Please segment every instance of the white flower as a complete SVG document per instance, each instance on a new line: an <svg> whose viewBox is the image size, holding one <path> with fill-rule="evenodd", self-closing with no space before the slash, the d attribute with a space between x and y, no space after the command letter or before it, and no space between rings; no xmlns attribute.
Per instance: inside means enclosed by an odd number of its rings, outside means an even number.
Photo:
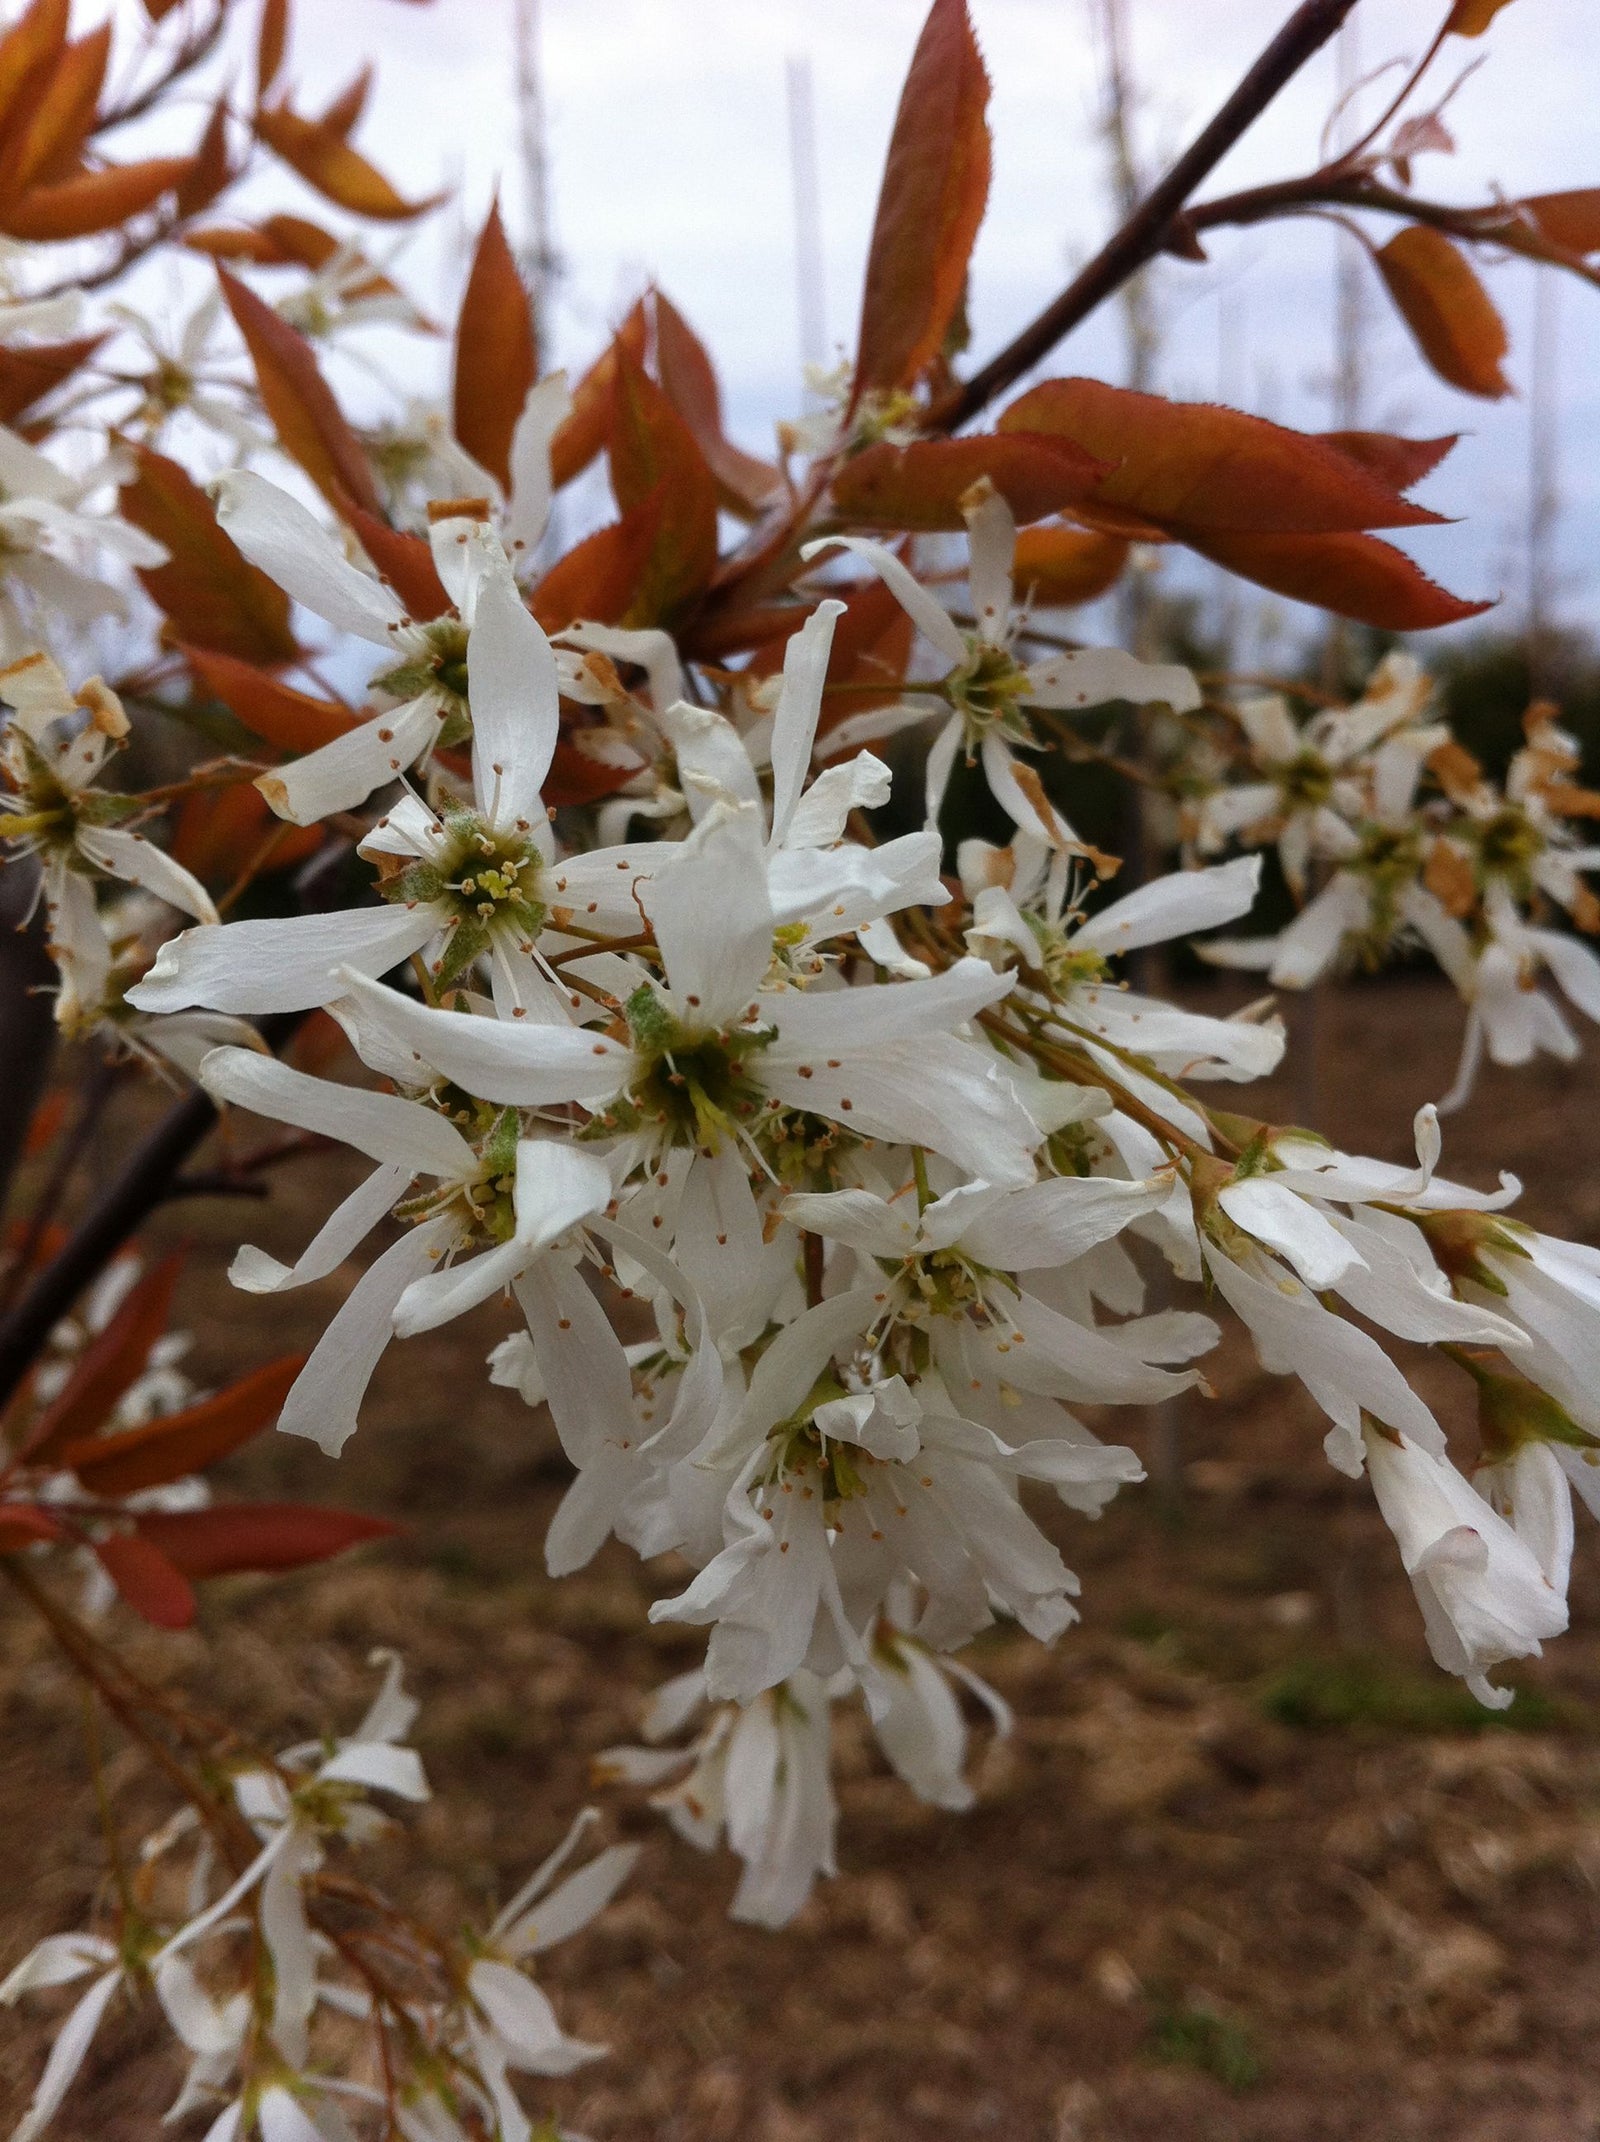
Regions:
<svg viewBox="0 0 1600 2142"><path fill-rule="evenodd" d="M1174 1077L1246 1080L1269 1074L1283 1057L1284 1037L1281 1021L1250 1016L1218 1019L1186 1011L1112 983L1110 961L1126 953L1237 919L1251 907L1259 887L1260 860L1244 857L1211 869L1174 872L1149 882L1086 918L1069 909L1070 858L1032 835L1020 833L1002 850L978 839L962 842L957 861L974 916L966 935L971 950L999 964L1020 960L1023 987L1053 1003L1057 1019ZM1163 1114L1171 1108L1173 1097L1135 1075L1132 1085ZM1099 1052L1096 1058L1111 1075L1129 1083L1127 1061Z"/></svg>
<svg viewBox="0 0 1600 2142"><path fill-rule="evenodd" d="M926 803L928 825L936 826L957 752L980 757L990 791L1020 829L1066 852L1085 852L1079 838L1047 797L1036 771L1014 753L1039 747L1025 710L1032 708L1074 712L1120 699L1165 703L1179 713L1199 707L1200 695L1192 674L1179 666L1145 664L1116 648L1057 653L1026 667L1017 661L1012 647L1025 622L1014 610L1013 573L1016 527L1006 500L989 484L981 483L964 506L970 545L969 583L977 627L964 632L887 546L865 539L835 535L803 546L806 560L832 546L843 547L871 564L948 669L935 688L945 706L909 703L847 720L829 735L833 751L945 713L927 758Z"/></svg>
<svg viewBox="0 0 1600 2142"><path fill-rule="evenodd" d="M60 2028L26 2111L11 2135L10 2142L33 2142L54 2118L84 2062L96 2033L124 1977L124 1967L114 1943L89 1933L48 1936L0 1983L0 2003L10 2004L30 1992L73 1982L91 1972L99 1973L76 2002Z"/></svg>
<svg viewBox="0 0 1600 2142"><path fill-rule="evenodd" d="M955 1660L938 1656L888 1622L880 1623L873 1654L881 1669L887 1700L872 1726L880 1746L896 1773L928 1804L960 1813L974 1806L976 1795L965 1775L968 1732L954 1687L968 1688L989 1710L998 1738L1008 1738L1013 1724L1011 1709L991 1686Z"/></svg>
<svg viewBox="0 0 1600 2142"><path fill-rule="evenodd" d="M61 976L56 1019L71 1032L88 1028L101 1012L111 977L113 952L96 904L94 882L101 874L147 890L170 906L211 924L217 913L203 885L156 844L115 823L138 808L134 801L97 788L109 754L125 740L130 724L118 698L99 678L91 678L75 695L52 658L36 651L0 671L0 695L8 710L0 736L0 772L6 784L0 838L16 852L40 856L52 948Z"/></svg>
<svg viewBox="0 0 1600 2142"><path fill-rule="evenodd" d="M831 1697L827 1682L813 1674L800 1671L747 1706L721 1706L687 1749L616 1747L596 1758L601 1774L634 1783L656 1783L682 1771L679 1781L653 1796L680 1834L703 1850L712 1850L723 1832L745 1868L729 1912L735 1920L776 1928L786 1925L806 1903L818 1875L834 1875L837 1810L831 1779ZM645 1734L653 1742L681 1730L706 1698L706 1680L697 1669L658 1689L645 1716Z"/></svg>
<svg viewBox="0 0 1600 2142"><path fill-rule="evenodd" d="M1469 958L1453 976L1468 1003L1468 1020L1457 1078L1439 1106L1448 1111L1459 1107L1470 1094L1484 1051L1494 1063L1520 1067L1545 1052L1566 1063L1577 1059L1579 1042L1556 1002L1536 984L1546 970L1568 1001L1592 1020L1600 1021L1600 957L1568 931L1533 926L1522 918L1508 889L1495 883L1483 895L1483 916L1488 932L1474 962Z"/></svg>
<svg viewBox="0 0 1600 2142"><path fill-rule="evenodd" d="M1277 694L1248 700L1233 709L1261 778L1206 795L1194 809L1194 836L1201 852L1213 852L1234 836L1255 844L1275 841L1286 878L1298 896L1303 895L1312 858L1325 855L1341 861L1350 853L1350 828L1373 812L1385 816L1422 758L1449 737L1444 725L1420 726L1433 686L1412 657L1392 653L1378 666L1357 706L1323 711L1301 728Z"/></svg>
<svg viewBox="0 0 1600 2142"><path fill-rule="evenodd" d="M1430 1649L1439 1666L1462 1677L1479 1701L1496 1710L1510 1705L1513 1692L1488 1683L1487 1670L1506 1659L1540 1655L1542 1640L1559 1634L1568 1626L1566 1600L1550 1583L1533 1551L1453 1467L1446 1456L1418 1447L1409 1437L1368 1427L1365 1433L1368 1467L1378 1505L1395 1538L1420 1606Z"/></svg>
<svg viewBox="0 0 1600 2142"><path fill-rule="evenodd" d="M167 562L165 547L114 514L90 511L90 501L129 475L126 458L114 452L79 476L71 476L8 429L0 425L0 547L4 567L0 580L0 651L13 659L39 643L47 628L64 621L76 627L127 613L123 594L87 573L74 561L85 552L99 550L134 568L152 568Z"/></svg>
<svg viewBox="0 0 1600 2142"><path fill-rule="evenodd" d="M327 1276L396 1207L413 1225L377 1259L334 1317L285 1401L278 1425L336 1454L355 1428L361 1397L391 1336L428 1330L516 1283L524 1299L543 1303L547 1285L563 1297L567 1282L554 1271L539 1275L547 1251L611 1201L611 1173L598 1154L557 1140L523 1137L514 1111L479 1109L471 1142L446 1115L415 1100L326 1083L250 1051L227 1049L212 1052L201 1065L202 1081L215 1098L350 1144L380 1163L374 1173L339 1206L292 1269L246 1245L236 1256L229 1276L248 1292L275 1292ZM418 1177L431 1179L430 1190L407 1198ZM563 1037L582 1042L575 1030L560 1029Z"/></svg>
<svg viewBox="0 0 1600 2142"><path fill-rule="evenodd" d="M534 802L554 744L554 672L540 632L523 607L500 541L482 520L445 514L429 527L434 563L454 609L427 623L411 620L394 591L349 561L331 534L294 498L252 471L232 471L215 480L218 520L248 558L291 596L335 628L386 649L387 660L371 684L392 703L388 711L372 716L332 742L259 779L258 785L276 813L301 825L358 805L430 754L442 735L454 741L476 716L493 728L489 759L500 758L515 726L525 719L549 742L529 794ZM469 654L478 606L487 591L495 654L481 665L493 703L476 710L469 705ZM475 768L484 755L474 744Z"/></svg>

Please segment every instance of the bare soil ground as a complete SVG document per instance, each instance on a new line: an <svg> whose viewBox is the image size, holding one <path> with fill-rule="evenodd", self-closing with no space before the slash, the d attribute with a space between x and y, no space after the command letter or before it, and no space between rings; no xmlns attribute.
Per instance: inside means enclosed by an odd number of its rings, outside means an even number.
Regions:
<svg viewBox="0 0 1600 2142"><path fill-rule="evenodd" d="M1214 1374L1218 1396L1114 1427L1149 1452L1162 1485L1125 1495L1097 1526L1058 1512L1057 1535L1084 1581L1083 1624L1050 1652L1002 1632L972 1658L1018 1708L1016 1738L982 1757L980 1807L965 1818L923 1809L885 1770L852 1720L841 1729L842 1872L782 1936L728 1924L734 1863L698 1855L625 1791L600 1794L611 1833L649 1840L637 1878L602 1922L549 1959L548 1982L569 2027L615 2046L611 2060L548 2092L550 2110L597 2142L1172 2142L1578 2142L1600 2135L1600 1554L1581 1545L1572 1634L1524 1673L1509 1725L1492 1723L1429 1665L1409 1592L1367 1490L1326 1468L1314 1409L1231 1339ZM644 1608L682 1574L611 1548L583 1575L551 1584L539 1550L563 1474L547 1423L483 1382L481 1358L503 1323L489 1312L437 1342L393 1349L341 1464L278 1439L238 1462L229 1485L355 1503L408 1521L406 1536L318 1573L211 1586L199 1634L125 1633L140 1662L284 1741L359 1710L373 1645L398 1646L424 1703L419 1740L438 1794L386 1871L421 1868L420 1905L444 1921L506 1893L585 1801L593 1752L634 1734L642 1694L697 1655L685 1632L647 1627ZM0 1962L46 1930L82 1924L101 1869L74 1689L30 1627L8 1608L0 1629ZM1461 1013L1444 990L1410 981L1338 992L1319 1014L1319 1127L1376 1154L1407 1157L1411 1108L1449 1082ZM1600 1240L1600 1143L1591 1066L1490 1075L1446 1139L1450 1172L1481 1183L1509 1165L1529 1181L1528 1218ZM275 1251L296 1246L345 1178L332 1158L307 1165L260 1210L187 1205L160 1232L197 1244L181 1302L201 1377L221 1377L316 1336L340 1282L273 1305L228 1291L225 1255L240 1226ZM129 2142L155 2134L168 2083L155 2024L127 2013L105 2035L57 2131L70 2142ZM23 2104L45 2039L38 2021L0 2018L0 2120ZM1426 1390L1471 1445L1464 1378L1428 1363ZM111 1771L129 1815L162 1807L120 1756ZM1307 1099L1284 1084L1260 1106L1289 1120Z"/></svg>

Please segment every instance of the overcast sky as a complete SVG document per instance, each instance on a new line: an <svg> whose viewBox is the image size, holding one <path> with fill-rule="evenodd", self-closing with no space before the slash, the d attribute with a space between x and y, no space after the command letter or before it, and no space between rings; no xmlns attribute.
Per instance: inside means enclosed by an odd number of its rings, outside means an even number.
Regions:
<svg viewBox="0 0 1600 2142"><path fill-rule="evenodd" d="M829 344L848 349L881 163L901 83L925 10L917 0L541 0L542 46L555 237L566 265L552 337L557 361L581 365L645 281L656 277L713 346L736 430L756 448L797 404L800 354L784 73L794 54L809 60L814 90ZM1037 309L1105 235L1104 168L1093 125L1099 89L1086 0L971 0L993 85L994 185L973 273L974 355L992 349ZM418 193L448 179L459 187L460 229L478 223L497 179L519 209L513 82L514 0L346 0L300 8L290 70L308 103L340 86L363 54L377 55L380 84L360 139L402 185ZM1309 429L1328 424L1336 231L1319 224L1216 235L1208 266L1163 265L1161 387L1170 394L1222 399ZM1420 188L1443 198L1476 199L1494 182L1513 195L1600 179L1591 46L1593 0L1517 0L1479 43L1454 40L1437 82L1486 55L1449 110L1461 153L1419 165ZM1528 402L1481 403L1442 385L1417 362L1372 279L1366 422L1421 434L1468 434L1422 495L1465 525L1418 534L1414 551L1454 591L1523 603ZM1127 0L1147 158L1172 152L1204 120L1287 11L1288 0ZM1597 591L1587 562L1600 513L1600 400L1591 359L1600 293L1567 281L1559 296L1559 425L1563 497L1558 610L1581 622ZM1335 89L1333 52L1313 62L1221 169L1212 191L1307 168ZM1357 10L1362 68L1420 49L1441 0L1362 0ZM1511 377L1527 389L1533 270L1510 262L1489 275L1512 331ZM1114 314L1087 325L1050 366L1118 379L1123 359ZM425 283L438 279L450 229L419 240L415 267Z"/></svg>

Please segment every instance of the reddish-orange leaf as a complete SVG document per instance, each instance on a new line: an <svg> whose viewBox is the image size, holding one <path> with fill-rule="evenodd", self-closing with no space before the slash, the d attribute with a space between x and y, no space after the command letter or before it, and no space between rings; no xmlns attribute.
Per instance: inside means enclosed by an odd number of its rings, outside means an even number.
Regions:
<svg viewBox="0 0 1600 2142"><path fill-rule="evenodd" d="M1018 524L1032 522L1093 497L1100 480L1110 473L1112 463L1097 458L1066 437L1010 432L962 438L916 441L902 447L880 442L842 464L833 477L832 494L838 516L849 523L904 530L960 530L966 526L961 503L973 486L986 477L1006 499Z"/></svg>
<svg viewBox="0 0 1600 2142"><path fill-rule="evenodd" d="M662 521L665 497L658 489L613 523L609 523L578 543L551 568L531 595L530 609L546 632L553 634L580 620L611 624L623 617L654 547Z"/></svg>
<svg viewBox="0 0 1600 2142"><path fill-rule="evenodd" d="M94 32L60 50L37 90L19 108L19 125L7 143L0 169L0 195L9 213L16 197L32 186L65 179L73 172L96 113L110 49L111 26L103 22Z"/></svg>
<svg viewBox="0 0 1600 2142"><path fill-rule="evenodd" d="M218 261L240 261L263 266L282 266L288 259L280 243L264 231L243 226L209 226L187 232L181 242L189 249Z"/></svg>
<svg viewBox="0 0 1600 2142"><path fill-rule="evenodd" d="M195 1618L196 1600L188 1580L159 1546L139 1533L114 1535L94 1543L94 1552L125 1603L144 1619L158 1628L177 1629L189 1626Z"/></svg>
<svg viewBox="0 0 1600 2142"><path fill-rule="evenodd" d="M748 519L761 512L784 487L778 468L729 442L723 430L720 388L708 351L680 313L663 294L655 294L656 357L661 386L688 425L717 480L721 502L729 511Z"/></svg>
<svg viewBox="0 0 1600 2142"><path fill-rule="evenodd" d="M934 0L915 52L894 123L869 252L858 341L855 392L898 389L912 385L941 350L963 298L970 255L986 204L990 174L990 145L985 113L990 86L963 0Z"/></svg>
<svg viewBox="0 0 1600 2142"><path fill-rule="evenodd" d="M347 138L362 117L369 96L373 78L373 70L370 64L364 65L345 90L340 93L321 114L320 124Z"/></svg>
<svg viewBox="0 0 1600 2142"><path fill-rule="evenodd" d="M289 868L317 850L326 835L323 826L295 827L276 816L249 780L225 787L196 790L185 798L177 813L169 846L173 857L207 885L228 885L246 868L273 870Z"/></svg>
<svg viewBox="0 0 1600 2142"><path fill-rule="evenodd" d="M442 194L410 202L400 195L385 176L355 150L336 127L293 113L286 105L257 111L256 130L261 139L309 185L347 211L380 220L406 220L437 204Z"/></svg>
<svg viewBox="0 0 1600 2142"><path fill-rule="evenodd" d="M1170 531L1174 524L1235 531L1315 533L1435 523L1442 517L1410 503L1361 464L1317 438L1220 405L1179 402L1076 377L1044 382L1011 404L999 421L999 430L1045 432L1068 437L1116 467L1101 483L1084 518L1113 532L1139 536Z"/></svg>
<svg viewBox="0 0 1600 2142"><path fill-rule="evenodd" d="M1333 431L1316 435L1329 445L1354 460L1396 490L1407 490L1434 470L1459 441L1456 433L1432 439L1411 439L1398 435L1366 431Z"/></svg>
<svg viewBox="0 0 1600 2142"><path fill-rule="evenodd" d="M610 764L592 757L575 742L563 738L558 741L543 792L546 803L557 808L587 805L615 793L635 776L638 766Z"/></svg>
<svg viewBox="0 0 1600 2142"><path fill-rule="evenodd" d="M1208 530L1203 538L1187 537L1193 547L1233 572L1284 595L1383 630L1401 632L1430 629L1484 613L1493 603L1465 601L1440 588L1406 555L1391 545L1365 534L1285 535L1235 534Z"/></svg>
<svg viewBox="0 0 1600 2142"><path fill-rule="evenodd" d="M314 270L321 268L339 250L340 241L322 226L304 217L279 213L264 218L260 227L262 234L277 247L279 259L284 263L297 262Z"/></svg>
<svg viewBox="0 0 1600 2142"><path fill-rule="evenodd" d="M612 342L578 382L572 393L573 411L555 433L551 446L552 481L558 489L585 470L607 444L615 401L618 352L623 351L642 366L648 335L648 325L642 300L627 313Z"/></svg>
<svg viewBox="0 0 1600 2142"><path fill-rule="evenodd" d="M176 195L178 211L185 218L194 216L210 205L224 189L234 174L229 160L227 129L228 105L225 95L217 100L187 172L179 182Z"/></svg>
<svg viewBox="0 0 1600 2142"><path fill-rule="evenodd" d="M1126 567L1130 547L1128 539L1055 523L1025 530L1019 535L1014 567L1014 584L1018 599L1032 608L1071 607L1097 599L1114 585Z"/></svg>
<svg viewBox="0 0 1600 2142"><path fill-rule="evenodd" d="M263 0L257 43L257 100L264 96L280 72L286 52L290 17L289 0Z"/></svg>
<svg viewBox="0 0 1600 2142"><path fill-rule="evenodd" d="M345 516L383 579L394 587L413 619L430 621L451 607L449 597L439 577L430 545L419 537L393 528L376 514L356 507Z"/></svg>
<svg viewBox="0 0 1600 2142"><path fill-rule="evenodd" d="M306 340L242 282L220 266L218 271L224 295L249 349L255 367L263 404L285 451L295 459L338 512L353 504L377 515L380 509L371 470L362 447L344 418Z"/></svg>
<svg viewBox="0 0 1600 2142"><path fill-rule="evenodd" d="M1482 35L1502 8L1508 4L1510 0L1456 0L1445 26L1446 30L1462 36L1475 37Z"/></svg>
<svg viewBox="0 0 1600 2142"><path fill-rule="evenodd" d="M146 14L152 22L159 22L179 4L181 0L143 0Z"/></svg>
<svg viewBox="0 0 1600 2142"><path fill-rule="evenodd" d="M102 333L60 343L0 348L0 423L11 424L67 378L98 349L105 338Z"/></svg>
<svg viewBox="0 0 1600 2142"><path fill-rule="evenodd" d="M1530 217L1540 234L1551 244L1565 251L1585 256L1600 250L1600 188L1590 187L1529 197L1510 205Z"/></svg>
<svg viewBox="0 0 1600 2142"><path fill-rule="evenodd" d="M1375 261L1393 301L1427 361L1442 379L1464 391L1484 398L1500 398L1512 391L1501 365L1510 344L1502 318L1464 252L1441 232L1421 224L1407 227L1374 254Z"/></svg>
<svg viewBox="0 0 1600 2142"><path fill-rule="evenodd" d="M717 485L690 429L659 387L619 343L609 449L613 492L623 513L659 493L661 511L656 536L623 622L633 627L669 624L703 593L717 561Z"/></svg>
<svg viewBox="0 0 1600 2142"><path fill-rule="evenodd" d="M253 733L292 755L313 750L347 732L358 719L340 703L305 693L283 684L263 669L228 655L183 645L181 649L202 688L224 704Z"/></svg>
<svg viewBox="0 0 1600 2142"><path fill-rule="evenodd" d="M133 446L136 478L122 488L120 499L123 516L165 545L170 557L164 566L140 570L141 582L184 642L252 662L271 664L289 661L298 651L290 627L290 603L281 589L245 558L218 523L211 501L177 463L144 446Z"/></svg>
<svg viewBox="0 0 1600 2142"><path fill-rule="evenodd" d="M110 1322L86 1347L68 1381L35 1422L23 1452L34 1464L52 1459L68 1444L82 1439L98 1428L143 1370L152 1347L166 1329L172 1298L183 1259L174 1253L139 1278Z"/></svg>
<svg viewBox="0 0 1600 2142"><path fill-rule="evenodd" d="M0 226L12 237L42 243L66 241L106 231L153 207L163 194L174 190L193 169L192 157L158 157L128 165L110 166L79 174L60 182L32 187L0 212Z"/></svg>
<svg viewBox="0 0 1600 2142"><path fill-rule="evenodd" d="M530 296L518 271L495 200L480 234L457 321L454 354L453 423L456 440L508 491L510 486L510 450L513 433L527 394L538 376L537 341Z"/></svg>
<svg viewBox="0 0 1600 2142"><path fill-rule="evenodd" d="M123 1434L91 1438L65 1447L57 1457L62 1469L76 1474L84 1489L97 1496L120 1497L198 1473L217 1462L274 1422L306 1357L292 1355L266 1365L208 1399Z"/></svg>
<svg viewBox="0 0 1600 2142"><path fill-rule="evenodd" d="M200 1579L238 1571L276 1571L324 1560L359 1542L393 1535L399 1528L388 1521L340 1510L292 1504L217 1505L197 1511L140 1514L139 1531L187 1577Z"/></svg>
<svg viewBox="0 0 1600 2142"><path fill-rule="evenodd" d="M33 91L65 46L71 0L34 0L0 40L0 138L8 150L28 118L29 102L21 96L25 85Z"/></svg>
<svg viewBox="0 0 1600 2142"><path fill-rule="evenodd" d="M44 1541L57 1541L67 1536L59 1520L45 1510L34 1505L9 1502L0 1506L0 1555L15 1553Z"/></svg>

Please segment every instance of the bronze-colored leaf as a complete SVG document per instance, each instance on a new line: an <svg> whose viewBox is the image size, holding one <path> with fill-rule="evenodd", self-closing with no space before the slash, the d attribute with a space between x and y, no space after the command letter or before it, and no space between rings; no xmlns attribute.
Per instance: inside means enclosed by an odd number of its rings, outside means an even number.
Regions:
<svg viewBox="0 0 1600 2142"><path fill-rule="evenodd" d="M497 201L492 204L477 245L457 321L454 353L453 426L456 440L509 492L511 440L528 392L538 377L537 340L531 302L507 240Z"/></svg>
<svg viewBox="0 0 1600 2142"><path fill-rule="evenodd" d="M1375 260L1390 295L1425 358L1439 376L1462 391L1484 398L1500 398L1513 391L1501 367L1510 343L1501 316L1463 250L1442 233L1422 224L1403 229L1374 255Z"/></svg>

